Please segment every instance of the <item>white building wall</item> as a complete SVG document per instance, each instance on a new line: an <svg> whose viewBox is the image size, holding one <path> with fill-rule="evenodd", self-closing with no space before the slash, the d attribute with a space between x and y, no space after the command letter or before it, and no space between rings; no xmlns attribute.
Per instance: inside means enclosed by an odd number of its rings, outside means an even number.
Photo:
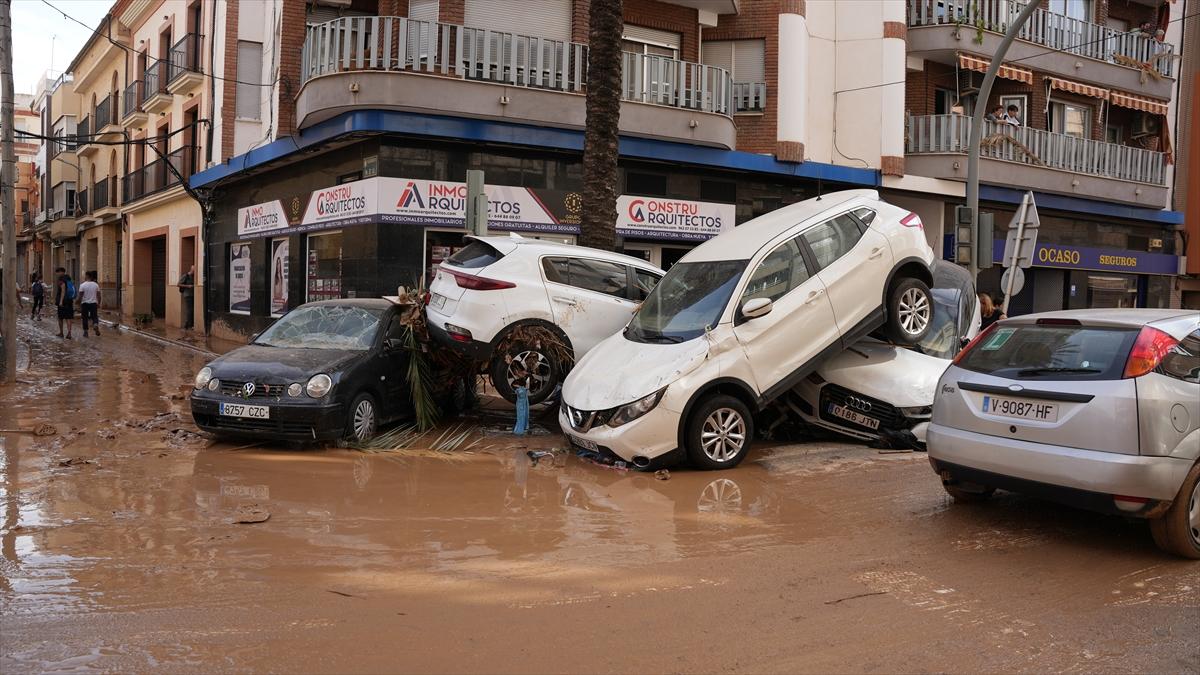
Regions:
<svg viewBox="0 0 1200 675"><path fill-rule="evenodd" d="M237 40L262 43L263 55L260 81L266 85L258 88L259 108L259 119L239 118L235 119L234 138L234 156L239 155L273 140L279 134L275 122L277 114L276 82L279 68L278 37L281 29L282 13L282 3L278 0L265 0L261 2L239 3ZM229 83L235 87L237 83Z"/></svg>

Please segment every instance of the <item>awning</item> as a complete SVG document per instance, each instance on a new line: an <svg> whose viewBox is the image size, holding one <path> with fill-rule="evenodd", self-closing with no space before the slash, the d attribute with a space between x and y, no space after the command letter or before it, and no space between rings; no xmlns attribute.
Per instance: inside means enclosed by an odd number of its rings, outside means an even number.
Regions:
<svg viewBox="0 0 1200 675"><path fill-rule="evenodd" d="M1052 77L1048 77L1052 89L1057 89L1084 96L1108 100L1110 93L1108 89L1064 79Z"/></svg>
<svg viewBox="0 0 1200 675"><path fill-rule="evenodd" d="M1109 99L1111 104L1159 115L1166 115L1168 112L1168 104L1164 102L1137 95L1114 90L1111 91Z"/></svg>
<svg viewBox="0 0 1200 675"><path fill-rule="evenodd" d="M1030 70L1002 63L997 73L998 77L1017 81L1033 85L1033 74ZM990 60L986 58L964 53L958 53L958 62L960 67L979 72L986 73L990 65Z"/></svg>

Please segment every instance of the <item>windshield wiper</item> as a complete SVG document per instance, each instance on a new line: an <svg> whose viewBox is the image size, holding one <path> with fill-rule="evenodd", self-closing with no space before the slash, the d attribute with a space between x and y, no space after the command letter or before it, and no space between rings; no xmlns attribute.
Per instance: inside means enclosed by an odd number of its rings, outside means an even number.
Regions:
<svg viewBox="0 0 1200 675"><path fill-rule="evenodd" d="M1079 374L1098 373L1104 372L1100 369L1088 368L1066 367L1040 367L1038 368L1030 368L1019 370L1017 374L1020 376L1057 373L1075 373Z"/></svg>
<svg viewBox="0 0 1200 675"><path fill-rule="evenodd" d="M680 343L686 341L681 337L679 336L663 334L659 333L660 334L648 335L643 335L644 339L654 341L664 341L668 343Z"/></svg>

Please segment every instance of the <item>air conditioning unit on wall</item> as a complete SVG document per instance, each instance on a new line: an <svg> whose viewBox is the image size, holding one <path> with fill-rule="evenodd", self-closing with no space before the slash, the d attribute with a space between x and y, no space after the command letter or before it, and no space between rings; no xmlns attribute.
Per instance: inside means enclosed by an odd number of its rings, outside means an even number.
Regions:
<svg viewBox="0 0 1200 675"><path fill-rule="evenodd" d="M1160 121L1159 116L1144 112L1139 112L1135 117L1132 134L1134 137L1156 135L1160 133Z"/></svg>

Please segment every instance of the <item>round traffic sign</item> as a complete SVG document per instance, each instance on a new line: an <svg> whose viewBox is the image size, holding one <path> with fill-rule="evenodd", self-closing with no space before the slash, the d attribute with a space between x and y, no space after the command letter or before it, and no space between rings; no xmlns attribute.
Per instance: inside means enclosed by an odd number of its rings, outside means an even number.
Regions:
<svg viewBox="0 0 1200 675"><path fill-rule="evenodd" d="M1008 292L1009 286L1009 278L1012 273L1016 273L1009 295L1016 295L1022 291L1025 281L1025 275L1023 269L1019 267L1005 269L1001 279L1001 289Z"/></svg>

